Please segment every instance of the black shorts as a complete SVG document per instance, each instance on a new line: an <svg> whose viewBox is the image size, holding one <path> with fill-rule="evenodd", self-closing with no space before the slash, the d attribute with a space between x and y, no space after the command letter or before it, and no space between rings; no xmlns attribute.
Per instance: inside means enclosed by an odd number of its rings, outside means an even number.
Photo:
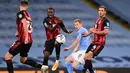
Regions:
<svg viewBox="0 0 130 73"><path fill-rule="evenodd" d="M61 44L55 42L55 39L51 39L53 40L46 40L45 42L45 46L43 47L45 47L44 51L48 51L50 54L51 55L53 51L54 48L58 48L56 50L58 50L59 48L59 52L60 52L60 48ZM56 46L57 43L59 46Z"/></svg>
<svg viewBox="0 0 130 73"><path fill-rule="evenodd" d="M25 57L29 56L28 55L28 53L32 44L33 43L26 44L19 42L21 41L18 41L14 42L14 43L9 50L9 53L13 55L14 56L18 54L19 52L20 54L20 56Z"/></svg>
<svg viewBox="0 0 130 73"><path fill-rule="evenodd" d="M98 55L102 50L104 47L104 45L99 44L95 44L91 43L88 48L86 52L87 53L90 51L94 52L93 53L93 57L98 56Z"/></svg>

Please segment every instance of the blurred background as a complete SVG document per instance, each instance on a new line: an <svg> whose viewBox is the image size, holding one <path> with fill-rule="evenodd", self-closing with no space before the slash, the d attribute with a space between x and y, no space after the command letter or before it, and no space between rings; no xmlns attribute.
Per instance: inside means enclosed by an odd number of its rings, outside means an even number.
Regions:
<svg viewBox="0 0 130 73"><path fill-rule="evenodd" d="M97 9L99 5L104 5L108 9L107 18L109 19L110 23L110 32L108 36L107 35L107 40L106 45L102 52L101 52L99 56L94 59L93 60L93 65L94 67L97 71L97 73L130 73L130 53L129 55L130 49L130 8L129 10L130 4L130 0L29 0L29 2L30 6L28 11L31 15L33 22L32 21L34 30L33 33L33 38L34 42L29 53L29 58L30 58L42 64L43 58L43 51L45 39L46 39L45 32L44 28L42 23L44 18L47 16L47 8L52 7L55 9L55 14L63 20L67 28L73 30L74 32L70 35L66 34L63 32L61 33L65 35L67 39L66 43L62 45L61 51L60 64L59 69L52 73L66 73L67 73L65 68L64 65L64 59L69 55L70 55L73 49L70 50L66 52L63 51L64 47L68 46L73 42L76 37L76 33L75 29L73 25L73 20L77 18L83 20L84 27L88 29L92 27L95 23L95 22L98 17ZM20 2L20 0L0 0L0 73L7 73L6 70L6 64L4 58L5 53L6 53L12 44L17 38L15 37L16 25L15 20L16 22L16 14L19 10L18 6ZM40 70L35 69L29 66L21 64L19 61L19 55L17 55L13 60L14 67L16 71L15 73L41 73ZM55 50L49 60L49 64L50 68L54 64L55 60ZM80 71L76 71L76 73L81 73ZM49 73L53 72L49 69ZM93 36L90 37L93 38Z"/></svg>

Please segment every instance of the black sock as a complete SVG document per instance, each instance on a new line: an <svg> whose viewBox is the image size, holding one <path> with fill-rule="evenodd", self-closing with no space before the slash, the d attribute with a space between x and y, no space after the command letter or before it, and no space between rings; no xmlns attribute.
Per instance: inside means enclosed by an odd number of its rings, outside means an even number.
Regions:
<svg viewBox="0 0 130 73"><path fill-rule="evenodd" d="M9 73L14 73L13 68L12 60L6 60L7 68L7 69Z"/></svg>
<svg viewBox="0 0 130 73"><path fill-rule="evenodd" d="M59 54L57 54L56 57L57 60L59 60Z"/></svg>
<svg viewBox="0 0 130 73"><path fill-rule="evenodd" d="M92 67L92 62L90 60L90 64L88 68L88 69L90 73L94 73L93 66Z"/></svg>
<svg viewBox="0 0 130 73"><path fill-rule="evenodd" d="M44 57L43 65L48 65L48 60L49 58L48 57Z"/></svg>
<svg viewBox="0 0 130 73"><path fill-rule="evenodd" d="M91 63L91 60L85 60L85 65L84 66L83 73L86 73L86 71L89 67Z"/></svg>
<svg viewBox="0 0 130 73"><path fill-rule="evenodd" d="M28 58L24 64L27 64L33 67L38 68L40 69L42 66L43 65L39 64L32 60L29 59Z"/></svg>
<svg viewBox="0 0 130 73"><path fill-rule="evenodd" d="M55 49L56 53L56 59L59 60L60 56L60 48L61 44L55 44L56 51Z"/></svg>

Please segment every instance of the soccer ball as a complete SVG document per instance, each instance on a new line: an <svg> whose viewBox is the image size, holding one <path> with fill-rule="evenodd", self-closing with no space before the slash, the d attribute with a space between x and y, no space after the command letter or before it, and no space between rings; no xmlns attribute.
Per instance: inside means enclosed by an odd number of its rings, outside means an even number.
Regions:
<svg viewBox="0 0 130 73"><path fill-rule="evenodd" d="M65 43L66 41L66 37L62 34L60 34L56 36L56 41L61 44Z"/></svg>

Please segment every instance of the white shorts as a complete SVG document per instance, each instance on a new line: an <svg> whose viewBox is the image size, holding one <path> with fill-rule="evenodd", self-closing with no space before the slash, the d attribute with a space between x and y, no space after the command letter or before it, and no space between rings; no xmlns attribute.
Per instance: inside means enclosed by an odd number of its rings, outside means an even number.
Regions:
<svg viewBox="0 0 130 73"><path fill-rule="evenodd" d="M81 63L81 64L85 64L84 58L86 50L82 50L75 52L71 54L74 59L75 60Z"/></svg>

